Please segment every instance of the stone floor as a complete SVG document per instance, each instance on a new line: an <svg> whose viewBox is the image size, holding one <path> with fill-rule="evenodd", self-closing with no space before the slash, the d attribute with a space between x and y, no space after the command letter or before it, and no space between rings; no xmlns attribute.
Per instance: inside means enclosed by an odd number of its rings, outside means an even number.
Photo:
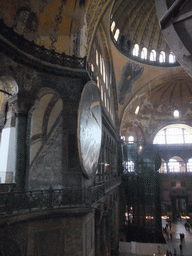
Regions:
<svg viewBox="0 0 192 256"><path fill-rule="evenodd" d="M172 223L171 227L171 231L169 227L168 230L169 236L168 238L166 234L165 237L167 243L168 249L172 254L172 256L174 256L174 248L175 248L177 256L192 256L192 229L189 231L185 230L184 223L186 222L183 220L176 223ZM182 251L180 251L179 245L181 244L180 237L180 233L184 233L184 239L182 243L183 247ZM134 256L134 254L130 254L119 254L119 256ZM162 226L165 227L166 223L163 219L162 224ZM172 233L172 241L170 238L170 233ZM136 255L139 256L144 256L142 255ZM153 255L148 255L151 256Z"/></svg>
<svg viewBox="0 0 192 256"><path fill-rule="evenodd" d="M190 256L192 256L192 230L189 231L185 230L184 224L185 222L183 219L183 221L175 223L172 223L171 227L171 231L169 227L168 230L169 234L172 233L172 240L166 236L165 236L168 246L168 250L172 252L173 256L174 247L176 249L177 253L177 255ZM179 247L179 246L181 242L180 239L180 233L184 233L185 236L182 245L183 245L183 249L181 253ZM165 227L165 221L163 221L163 227Z"/></svg>

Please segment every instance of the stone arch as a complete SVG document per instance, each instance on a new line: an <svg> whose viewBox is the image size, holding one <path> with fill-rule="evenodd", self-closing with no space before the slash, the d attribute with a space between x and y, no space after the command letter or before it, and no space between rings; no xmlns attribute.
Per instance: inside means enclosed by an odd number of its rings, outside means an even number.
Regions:
<svg viewBox="0 0 192 256"><path fill-rule="evenodd" d="M173 157L169 159L168 166L169 172L182 172L182 173L186 172L185 163L183 159L179 156L173 156Z"/></svg>
<svg viewBox="0 0 192 256"><path fill-rule="evenodd" d="M138 124L134 122L129 122L125 124L124 124L121 129L121 135L124 136L125 136L125 140L129 140L128 139L129 136L133 136L134 138L134 142L140 143L141 144L145 143L145 138L144 133L142 127Z"/></svg>
<svg viewBox="0 0 192 256"><path fill-rule="evenodd" d="M190 158L188 159L186 165L187 163L187 172L192 172L192 158Z"/></svg>
<svg viewBox="0 0 192 256"><path fill-rule="evenodd" d="M63 102L59 94L55 91L49 88L42 88L37 95L35 103L31 110L29 144L30 144L29 175L29 188L36 188L43 187L47 188L50 186L57 187L61 187L62 183L62 176L61 172L62 166L62 151L63 117ZM56 159L54 164L53 159Z"/></svg>

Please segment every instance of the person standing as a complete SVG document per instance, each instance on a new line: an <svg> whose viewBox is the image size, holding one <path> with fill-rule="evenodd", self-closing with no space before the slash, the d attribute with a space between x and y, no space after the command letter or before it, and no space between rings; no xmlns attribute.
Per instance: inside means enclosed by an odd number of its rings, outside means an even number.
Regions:
<svg viewBox="0 0 192 256"><path fill-rule="evenodd" d="M182 253L183 247L181 243L179 246L180 251L180 255L182 255Z"/></svg>

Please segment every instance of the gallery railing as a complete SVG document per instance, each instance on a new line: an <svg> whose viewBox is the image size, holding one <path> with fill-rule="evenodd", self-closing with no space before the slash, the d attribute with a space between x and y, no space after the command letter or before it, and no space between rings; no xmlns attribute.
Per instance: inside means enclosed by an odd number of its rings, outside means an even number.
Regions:
<svg viewBox="0 0 192 256"><path fill-rule="evenodd" d="M25 214L29 213L49 210L60 209L78 209L76 208L85 209L89 209L96 203L106 195L107 195L109 191L109 187L113 188L118 186L121 182L121 177L117 176L106 182L96 186L92 187L85 188L73 187L67 187L60 189L54 189L51 187L48 189L37 190L21 191L17 191L15 186L12 186L15 184L9 184L9 192L0 192L0 218L8 215L9 216ZM1 191L6 191L6 189L1 188ZM7 184L0 184L2 186Z"/></svg>
<svg viewBox="0 0 192 256"><path fill-rule="evenodd" d="M48 190L22 191L16 191L12 190L6 193L7 192L0 193L0 216L9 215L17 215L25 213L36 212L46 210L58 209L63 208L89 208L97 201L102 198L105 194L105 187L102 185L93 188L83 189L76 188L52 189L51 186Z"/></svg>
<svg viewBox="0 0 192 256"><path fill-rule="evenodd" d="M95 79L89 63L88 62L86 56L84 58L80 57L67 55L63 52L62 54L58 53L54 50L50 50L45 48L44 46L40 46L36 44L35 43L34 41L30 41L24 38L24 36L19 34L15 32L13 28L6 26L3 20L4 19L0 19L0 38L1 43L5 48L5 45L9 44L9 47L17 47L15 48L14 49L14 54L17 54L17 50L19 50L18 54L21 55L22 53L27 55L28 58L30 54L33 58L32 63L36 62L35 61L34 57L41 63L42 61L53 64L60 65L58 66L73 68L81 70L86 70L89 74L92 79ZM8 50L6 51L8 55ZM46 65L46 63L43 64ZM4 38L5 40L2 39Z"/></svg>

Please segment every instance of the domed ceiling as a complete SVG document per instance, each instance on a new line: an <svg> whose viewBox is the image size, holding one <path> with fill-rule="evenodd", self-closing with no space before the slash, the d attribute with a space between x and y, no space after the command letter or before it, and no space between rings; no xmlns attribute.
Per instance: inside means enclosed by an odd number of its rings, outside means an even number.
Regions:
<svg viewBox="0 0 192 256"><path fill-rule="evenodd" d="M157 78L152 81L148 84L140 88L135 95L133 95L128 104L124 112L121 130L123 135L126 136L131 132L136 135L140 129L144 131L147 137L144 139L152 139L156 132L161 128L166 125L173 123L182 123L192 125L192 80L185 71L172 74L165 76L164 75ZM175 118L173 114L175 110L179 110L179 118Z"/></svg>
<svg viewBox="0 0 192 256"><path fill-rule="evenodd" d="M123 52L126 56L133 57L131 53L134 45L138 44L140 48L147 47L148 53L152 50L155 50L158 56L161 51L163 51L166 53L170 53L171 51L168 45L163 36L157 17L155 5L155 0L134 0L136 1L128 0L121 0L119 1L115 1L112 12L111 22L115 21L115 28L120 30L119 40L116 43L114 39L115 44L119 50Z"/></svg>
<svg viewBox="0 0 192 256"><path fill-rule="evenodd" d="M162 31L157 15L155 0L120 0L114 2L111 18L111 24L115 20L115 29L111 31L111 38L118 51L122 53L127 62L132 68L130 74L127 74L127 80L125 79L122 87L123 70L126 70L127 64L121 60L123 66L121 76L118 80L117 78L119 96L119 108L121 119L121 128L120 126L121 135L126 137L131 135L135 136L138 140L151 142L156 132L164 126L169 124L180 123L192 125L192 79L178 63L172 66L169 62L168 57L170 52L172 52L172 45L167 43L166 39ZM148 55L154 49L157 54L157 58L161 51L164 51L167 56L165 61L165 65L149 62L132 56L132 51L135 44L139 45L140 50L145 46L148 51ZM116 28L120 30L119 39L115 41L114 36ZM180 115L178 119L173 116L174 110L178 110ZM135 69L132 67L137 67L138 75L134 76ZM174 1L169 2L169 7ZM177 52L172 53L177 56ZM123 35L124 41L122 40ZM166 2L168 1L160 0Z"/></svg>
<svg viewBox="0 0 192 256"><path fill-rule="evenodd" d="M79 1L71 0L45 0L35 1L31 0L27 1L23 0L19 1L15 0L2 0L0 3L0 18L3 19L5 23L8 27L12 27L16 33L24 36L27 40L34 41L38 45L44 45L48 49L56 49L61 53L66 50L66 44L69 43L69 35L79 32L83 25L83 21L85 0L77 0Z"/></svg>
<svg viewBox="0 0 192 256"><path fill-rule="evenodd" d="M60 54L64 53L67 55L72 55L84 57L87 55L94 35L94 32L101 17L106 10L111 4L111 0L38 0L40 1L32 0L2 0L0 3L0 26L3 21L7 27L13 29L14 32L30 42L34 42L34 44L49 50L53 50Z"/></svg>
<svg viewBox="0 0 192 256"><path fill-rule="evenodd" d="M178 1L170 0L155 0L158 19L164 36L169 45L172 49L178 61L185 69L192 78L192 29L191 31L192 23L192 1L186 0L176 0Z"/></svg>
<svg viewBox="0 0 192 256"><path fill-rule="evenodd" d="M129 129L136 131L141 135L143 129L150 138L159 127L166 123L175 122L172 111L176 109L180 111L180 122L191 124L192 116L191 102L192 90L192 80L181 67L164 67L163 70L160 66L155 68L147 63L139 63L139 59L134 59L130 54L128 46L132 46L137 43L140 48L146 47L149 53L152 49L156 51L157 55L162 51L169 54L171 50L164 38L157 16L155 5L155 0L119 0L114 2L112 9L111 15L107 14L107 20L115 21L117 27L120 31L120 38L117 44L122 43L121 36L123 35L127 44L125 48L127 54L123 54L114 47L113 40L111 48L115 76L119 103L118 107L119 109L118 114L120 119L122 135L127 134ZM0 17L8 27L12 29L16 34L29 41L34 41L35 44L60 53L72 54L76 53L75 47L81 45L80 38L83 40L82 45L86 48L90 47L91 41L101 16L104 14L107 7L111 7L112 1L108 0L41 0L37 1L33 0L2 0L0 3ZM125 84L121 84L124 68L128 68L126 74ZM106 26L106 31L110 29L107 22L103 22ZM139 105L138 114L134 112ZM78 34L83 32L82 39Z"/></svg>

